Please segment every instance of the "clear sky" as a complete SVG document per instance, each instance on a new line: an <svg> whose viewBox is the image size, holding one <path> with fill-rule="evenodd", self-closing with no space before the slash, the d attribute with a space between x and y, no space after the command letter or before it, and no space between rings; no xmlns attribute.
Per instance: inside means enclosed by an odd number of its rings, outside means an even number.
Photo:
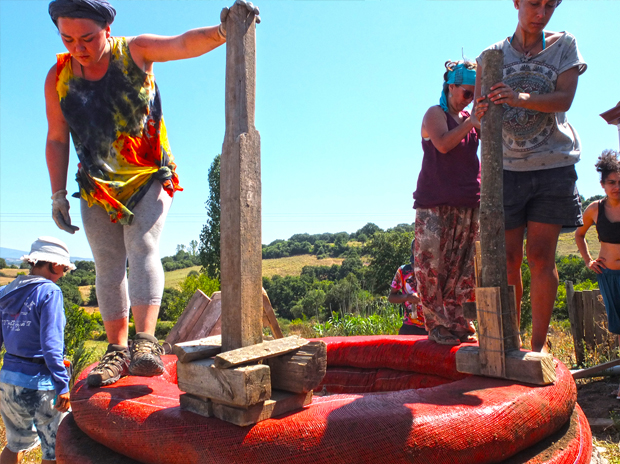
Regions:
<svg viewBox="0 0 620 464"><path fill-rule="evenodd" d="M257 29L257 103L256 126L262 138L262 243L290 237L293 233L353 232L371 221L383 228L413 222L412 197L421 163L420 127L423 114L439 100L445 60L476 57L485 47L514 33L518 17L511 0L438 1L408 0L264 0L259 2L262 20ZM44 156L46 129L43 92L45 75L64 47L47 12L48 0L0 0L0 246L25 250L38 235L56 235L67 242L73 256L91 257L83 230L71 236L57 228L51 218L51 194ZM224 133L224 89L225 51L222 47L200 58L154 65L171 145L184 191L176 194L162 240L161 256L173 254L177 245L197 240L206 218L204 203L208 196L207 171L214 157L221 152ZM618 132L598 115L617 103L614 69L618 61L617 30L620 2L564 0L547 26L549 30L573 32L589 69L582 75L568 119L580 135L583 147L582 160L577 164L579 190L586 198L602 192L593 165L604 148L618 149ZM219 10L233 2L214 0L111 0L118 13L111 34L124 37L147 33L175 35L196 27L219 24ZM78 159L72 149L69 173L69 193L78 190L74 178ZM73 223L81 226L78 199L71 199Z"/></svg>

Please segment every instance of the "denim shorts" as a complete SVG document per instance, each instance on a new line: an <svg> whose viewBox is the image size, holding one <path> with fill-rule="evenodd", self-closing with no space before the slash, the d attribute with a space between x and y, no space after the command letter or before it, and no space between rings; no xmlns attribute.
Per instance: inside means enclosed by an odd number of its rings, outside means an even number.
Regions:
<svg viewBox="0 0 620 464"><path fill-rule="evenodd" d="M42 460L55 460L55 452L56 436L59 424L62 419L66 414L55 409L53 403L56 394L54 390L35 390L0 382L0 413L6 429L7 445L8 449L15 453L35 448L40 442L42 450Z"/></svg>
<svg viewBox="0 0 620 464"><path fill-rule="evenodd" d="M512 229L526 225L529 221L541 223L561 225L565 228L575 228L583 225L581 203L576 185L577 175L574 165L565 167L533 171L503 171L503 190L505 222L505 230Z"/></svg>

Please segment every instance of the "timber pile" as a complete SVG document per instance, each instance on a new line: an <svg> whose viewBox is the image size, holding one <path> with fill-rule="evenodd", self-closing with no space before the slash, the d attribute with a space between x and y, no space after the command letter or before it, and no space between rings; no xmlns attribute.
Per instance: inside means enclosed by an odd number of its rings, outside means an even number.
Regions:
<svg viewBox="0 0 620 464"><path fill-rule="evenodd" d="M312 392L320 383L325 375L327 362L326 345L323 341L310 341L294 336L265 342L221 353L221 337L216 336L194 341L176 344L172 350L178 357L177 370L178 388L185 393L180 397L181 408L209 417L213 416L240 426L251 425L275 416L298 410L312 402Z"/></svg>

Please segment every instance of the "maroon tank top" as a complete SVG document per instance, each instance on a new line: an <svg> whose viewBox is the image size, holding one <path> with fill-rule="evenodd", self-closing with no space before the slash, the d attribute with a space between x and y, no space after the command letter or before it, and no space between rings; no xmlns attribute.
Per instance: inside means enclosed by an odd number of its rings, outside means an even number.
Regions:
<svg viewBox="0 0 620 464"><path fill-rule="evenodd" d="M477 154L477 150L479 143L478 132L473 128L455 148L444 154L438 151L430 140L422 140L423 156L422 167L418 178L416 190L413 194L414 202L414 208L430 208L440 206L475 208L479 207L480 201L480 164ZM448 130L455 128L459 124L446 112ZM463 110L462 115L469 118L469 113Z"/></svg>

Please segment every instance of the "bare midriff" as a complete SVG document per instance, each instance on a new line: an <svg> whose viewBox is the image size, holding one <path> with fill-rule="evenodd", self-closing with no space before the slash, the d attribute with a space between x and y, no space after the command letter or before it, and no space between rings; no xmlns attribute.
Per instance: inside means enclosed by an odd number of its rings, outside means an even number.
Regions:
<svg viewBox="0 0 620 464"><path fill-rule="evenodd" d="M620 244L615 244L604 242L600 242L601 248L600 247L599 258L604 262L606 267L611 270L620 270Z"/></svg>

